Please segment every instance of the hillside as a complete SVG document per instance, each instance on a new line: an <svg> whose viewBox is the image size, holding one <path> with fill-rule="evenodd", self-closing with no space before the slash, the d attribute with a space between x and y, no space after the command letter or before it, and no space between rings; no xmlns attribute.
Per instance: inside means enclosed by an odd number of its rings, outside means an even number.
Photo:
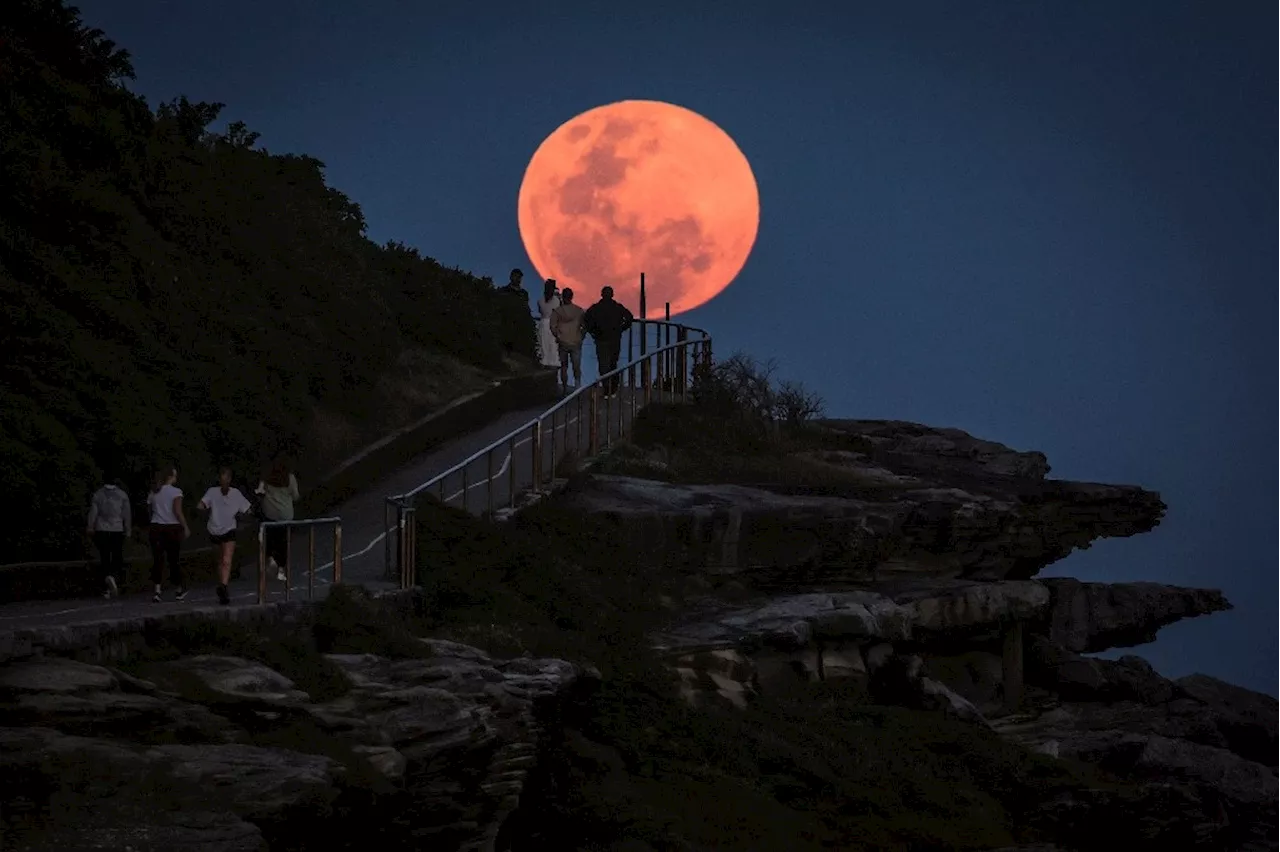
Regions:
<svg viewBox="0 0 1280 852"><path fill-rule="evenodd" d="M534 347L527 306L496 291L489 280L443 265L403 244L371 242L359 205L325 182L323 162L305 155L273 154L256 146L257 135L237 121L220 134L208 130L224 106L176 98L153 108L126 86L133 75L128 54L59 0L12 0L0 21L0 69L8 94L0 107L0 462L12 500L0 562L78 556L87 497L105 472L123 477L136 497L156 461L171 460L197 484L225 461L250 477L266 459L280 452L297 460L310 480L362 443L522 365Z"/></svg>

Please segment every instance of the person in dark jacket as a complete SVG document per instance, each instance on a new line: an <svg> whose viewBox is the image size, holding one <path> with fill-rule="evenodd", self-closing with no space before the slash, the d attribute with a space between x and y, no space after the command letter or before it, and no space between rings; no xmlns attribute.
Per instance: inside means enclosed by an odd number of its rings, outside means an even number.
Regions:
<svg viewBox="0 0 1280 852"><path fill-rule="evenodd" d="M599 372L601 376L617 368L621 350L621 337L634 320L632 313L624 306L615 301L612 287L607 286L602 289L600 300L587 309L584 318L584 326L594 339ZM605 397L608 398L617 393L620 382L618 376L614 376L604 383Z"/></svg>

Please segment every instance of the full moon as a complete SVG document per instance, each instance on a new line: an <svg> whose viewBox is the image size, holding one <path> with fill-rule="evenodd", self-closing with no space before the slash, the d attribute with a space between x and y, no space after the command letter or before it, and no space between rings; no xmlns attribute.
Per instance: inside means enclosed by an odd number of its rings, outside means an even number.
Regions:
<svg viewBox="0 0 1280 852"><path fill-rule="evenodd" d="M649 317L660 316L663 302L670 302L673 315L701 306L728 287L744 266L758 233L759 199L755 178L746 158L728 134L711 121L688 109L658 101L628 100L593 108L562 124L539 145L526 170L518 195L518 223L526 251L539 274L575 291L577 302L585 307L598 298L602 286L613 286L616 298L634 310L639 306L639 274L645 273Z"/></svg>

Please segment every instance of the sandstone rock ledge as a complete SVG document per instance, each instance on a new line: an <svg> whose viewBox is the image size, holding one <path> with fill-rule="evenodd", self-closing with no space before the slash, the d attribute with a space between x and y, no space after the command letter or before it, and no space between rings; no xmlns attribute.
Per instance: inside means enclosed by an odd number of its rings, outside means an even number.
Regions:
<svg viewBox="0 0 1280 852"><path fill-rule="evenodd" d="M534 763L539 732L537 709L584 674L566 661L539 659L494 660L475 648L439 640L423 640L435 653L430 659L390 660L368 655L331 655L353 686L337 700L319 703L274 670L240 658L204 656L155 665L145 681L112 668L55 657L33 658L0 666L0 780L5 850L145 849L258 850L286 839L291 847L308 838L327 848L383 843L389 849L424 843L465 850L492 849L503 823L516 809L527 773Z"/></svg>

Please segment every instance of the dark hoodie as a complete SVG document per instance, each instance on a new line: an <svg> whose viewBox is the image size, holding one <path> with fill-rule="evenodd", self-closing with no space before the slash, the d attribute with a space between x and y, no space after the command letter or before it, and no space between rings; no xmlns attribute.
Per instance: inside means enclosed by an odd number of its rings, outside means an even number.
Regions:
<svg viewBox="0 0 1280 852"><path fill-rule="evenodd" d="M612 298L603 298L586 310L584 320L587 331L595 338L616 338L632 324L634 317L630 311Z"/></svg>

